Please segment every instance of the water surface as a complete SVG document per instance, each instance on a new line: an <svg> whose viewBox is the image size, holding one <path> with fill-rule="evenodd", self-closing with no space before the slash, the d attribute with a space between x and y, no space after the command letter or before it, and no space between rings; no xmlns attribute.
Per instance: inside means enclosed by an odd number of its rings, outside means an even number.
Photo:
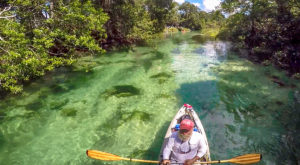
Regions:
<svg viewBox="0 0 300 165"><path fill-rule="evenodd" d="M238 57L233 53L229 51L230 44L226 42L206 40L196 32L183 34L179 33L153 43L152 46L136 47L132 49L112 52L96 57L87 57L83 58L71 68L60 68L27 86L22 96L9 97L0 101L0 164L105 164L133 164L128 162L104 162L87 158L85 154L86 149L95 149L126 157L156 160L159 154L161 144L167 128L174 115L183 103L188 103L194 106L198 113L206 131L210 145L212 159L226 159L243 154L256 152L263 154L263 159L259 164L299 164L300 91L299 81L288 78L284 73L270 66L260 66Z"/></svg>

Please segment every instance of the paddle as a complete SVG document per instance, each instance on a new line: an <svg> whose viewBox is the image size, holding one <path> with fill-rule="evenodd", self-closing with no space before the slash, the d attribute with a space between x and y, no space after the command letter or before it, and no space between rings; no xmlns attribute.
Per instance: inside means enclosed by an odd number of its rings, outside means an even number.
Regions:
<svg viewBox="0 0 300 165"><path fill-rule="evenodd" d="M118 161L123 160L136 162L153 163L161 163L158 161L146 160L134 159L128 158L124 158L119 156L104 152L95 150L87 150L86 153L88 157L95 159L107 161ZM251 164L259 162L261 160L262 156L261 154L246 154L241 156L240 156L232 158L233 159L215 161L203 162L195 162L195 164L202 164L223 163L227 163L246 164ZM177 162L176 164L178 164Z"/></svg>

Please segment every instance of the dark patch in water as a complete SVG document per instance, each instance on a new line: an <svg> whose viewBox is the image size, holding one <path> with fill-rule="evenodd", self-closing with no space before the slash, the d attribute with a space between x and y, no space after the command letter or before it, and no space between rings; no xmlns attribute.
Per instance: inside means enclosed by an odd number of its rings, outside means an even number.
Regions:
<svg viewBox="0 0 300 165"><path fill-rule="evenodd" d="M173 76L165 72L160 72L162 73L159 73L155 75L150 76L150 78L169 78Z"/></svg>
<svg viewBox="0 0 300 165"><path fill-rule="evenodd" d="M0 151L2 147L3 149L4 145L5 144L6 144L5 138L1 130L0 133Z"/></svg>
<svg viewBox="0 0 300 165"><path fill-rule="evenodd" d="M0 123L1 123L1 121L3 121L5 118L6 117L6 113L1 110L0 110ZM1 136L1 134L0 135ZM1 133L1 132L0 132ZM1 138L1 137L0 138ZM1 140L1 139L0 139Z"/></svg>
<svg viewBox="0 0 300 165"><path fill-rule="evenodd" d="M69 99L66 99L62 100L55 100L55 101L50 103L50 108L53 110L57 110L61 108L69 102Z"/></svg>
<svg viewBox="0 0 300 165"><path fill-rule="evenodd" d="M157 51L156 54L155 59L163 59L165 55L166 54L159 51Z"/></svg>
<svg viewBox="0 0 300 165"><path fill-rule="evenodd" d="M168 80L165 78L160 78L158 81L159 84L162 84L166 82Z"/></svg>
<svg viewBox="0 0 300 165"><path fill-rule="evenodd" d="M160 51L154 50L156 51L151 51L152 54L155 54L155 56L148 60L158 60L163 59L166 55L166 54Z"/></svg>
<svg viewBox="0 0 300 165"><path fill-rule="evenodd" d="M159 94L158 96L159 98L163 98L167 99L174 98L169 94L161 93L163 94Z"/></svg>
<svg viewBox="0 0 300 165"><path fill-rule="evenodd" d="M201 43L201 44L205 43L206 39L206 38L201 35L194 35L193 37L192 35L192 40L196 41L197 43Z"/></svg>
<svg viewBox="0 0 300 165"><path fill-rule="evenodd" d="M104 92L105 98L112 97L110 96L123 97L128 97L136 95L139 95L140 94L140 90L137 88L131 85L122 85L118 86L114 86L110 89L109 89Z"/></svg>
<svg viewBox="0 0 300 165"><path fill-rule="evenodd" d="M67 109L63 109L61 112L62 117L63 116L70 117L76 116L77 112L77 110L73 108L65 108Z"/></svg>
<svg viewBox="0 0 300 165"><path fill-rule="evenodd" d="M37 100L31 103L26 105L25 108L28 110L37 110L42 108L43 106L43 102L41 100Z"/></svg>
<svg viewBox="0 0 300 165"><path fill-rule="evenodd" d="M173 76L169 74L164 72L160 72L162 73L159 73L155 75L150 76L150 78L154 78L158 79L158 83L161 84L165 83L165 82L169 80L167 79Z"/></svg>
<svg viewBox="0 0 300 165"><path fill-rule="evenodd" d="M202 54L204 53L204 49L202 48L197 48L199 49L194 49L196 50L192 51L193 53Z"/></svg>
<svg viewBox="0 0 300 165"><path fill-rule="evenodd" d="M50 87L54 93L63 93L68 91L68 87L65 86L60 84L54 84L50 86Z"/></svg>
<svg viewBox="0 0 300 165"><path fill-rule="evenodd" d="M143 60L142 64L146 72L148 72L148 71L152 66L153 65L151 60L145 59L147 60Z"/></svg>
<svg viewBox="0 0 300 165"><path fill-rule="evenodd" d="M151 114L141 111L135 110L137 111L129 112L125 112L121 113L123 112L119 113L121 114L121 118L120 118L122 122L127 122L131 120L138 119L136 120L146 121L150 121L151 117Z"/></svg>
<svg viewBox="0 0 300 165"><path fill-rule="evenodd" d="M46 99L48 97L48 93L47 92L43 92L39 95L39 99Z"/></svg>
<svg viewBox="0 0 300 165"><path fill-rule="evenodd" d="M172 40L172 42L179 45L181 44L186 40L181 37L174 37Z"/></svg>
<svg viewBox="0 0 300 165"><path fill-rule="evenodd" d="M283 105L283 102L281 101L276 101L276 104L279 105Z"/></svg>
<svg viewBox="0 0 300 165"><path fill-rule="evenodd" d="M234 126L233 125L225 124L226 128L230 131L228 132L235 133L236 131L236 130Z"/></svg>
<svg viewBox="0 0 300 165"><path fill-rule="evenodd" d="M279 77L275 76L271 76L271 80L275 83L277 84L281 87L285 87L286 86L285 83L280 80Z"/></svg>

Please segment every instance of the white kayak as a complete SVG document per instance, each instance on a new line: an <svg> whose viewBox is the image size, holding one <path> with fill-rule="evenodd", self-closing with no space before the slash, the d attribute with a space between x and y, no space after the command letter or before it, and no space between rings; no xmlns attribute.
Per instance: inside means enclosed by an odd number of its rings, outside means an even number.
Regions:
<svg viewBox="0 0 300 165"><path fill-rule="evenodd" d="M191 105L185 104L186 105L182 106L173 119L170 124L164 139L164 141L161 149L160 152L159 160L161 161L162 159L163 150L165 147L168 141L168 140L172 133L173 132L178 130L179 126L180 123L183 118L189 118L193 120L195 124L195 128L194 131L196 131L203 135L205 142L207 146L207 150L206 154L198 161L204 162L211 161L209 147L205 131L204 130L203 126L197 114L193 109L194 108L187 108Z"/></svg>

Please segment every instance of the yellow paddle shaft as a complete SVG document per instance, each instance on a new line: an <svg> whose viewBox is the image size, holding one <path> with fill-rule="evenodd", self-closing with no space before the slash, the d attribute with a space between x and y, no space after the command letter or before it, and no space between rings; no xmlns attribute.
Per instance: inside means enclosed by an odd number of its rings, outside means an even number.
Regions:
<svg viewBox="0 0 300 165"><path fill-rule="evenodd" d="M120 159L130 161L137 162L141 162L148 163L152 163L156 164L160 162L158 161L148 160L134 159L126 158L122 158Z"/></svg>

